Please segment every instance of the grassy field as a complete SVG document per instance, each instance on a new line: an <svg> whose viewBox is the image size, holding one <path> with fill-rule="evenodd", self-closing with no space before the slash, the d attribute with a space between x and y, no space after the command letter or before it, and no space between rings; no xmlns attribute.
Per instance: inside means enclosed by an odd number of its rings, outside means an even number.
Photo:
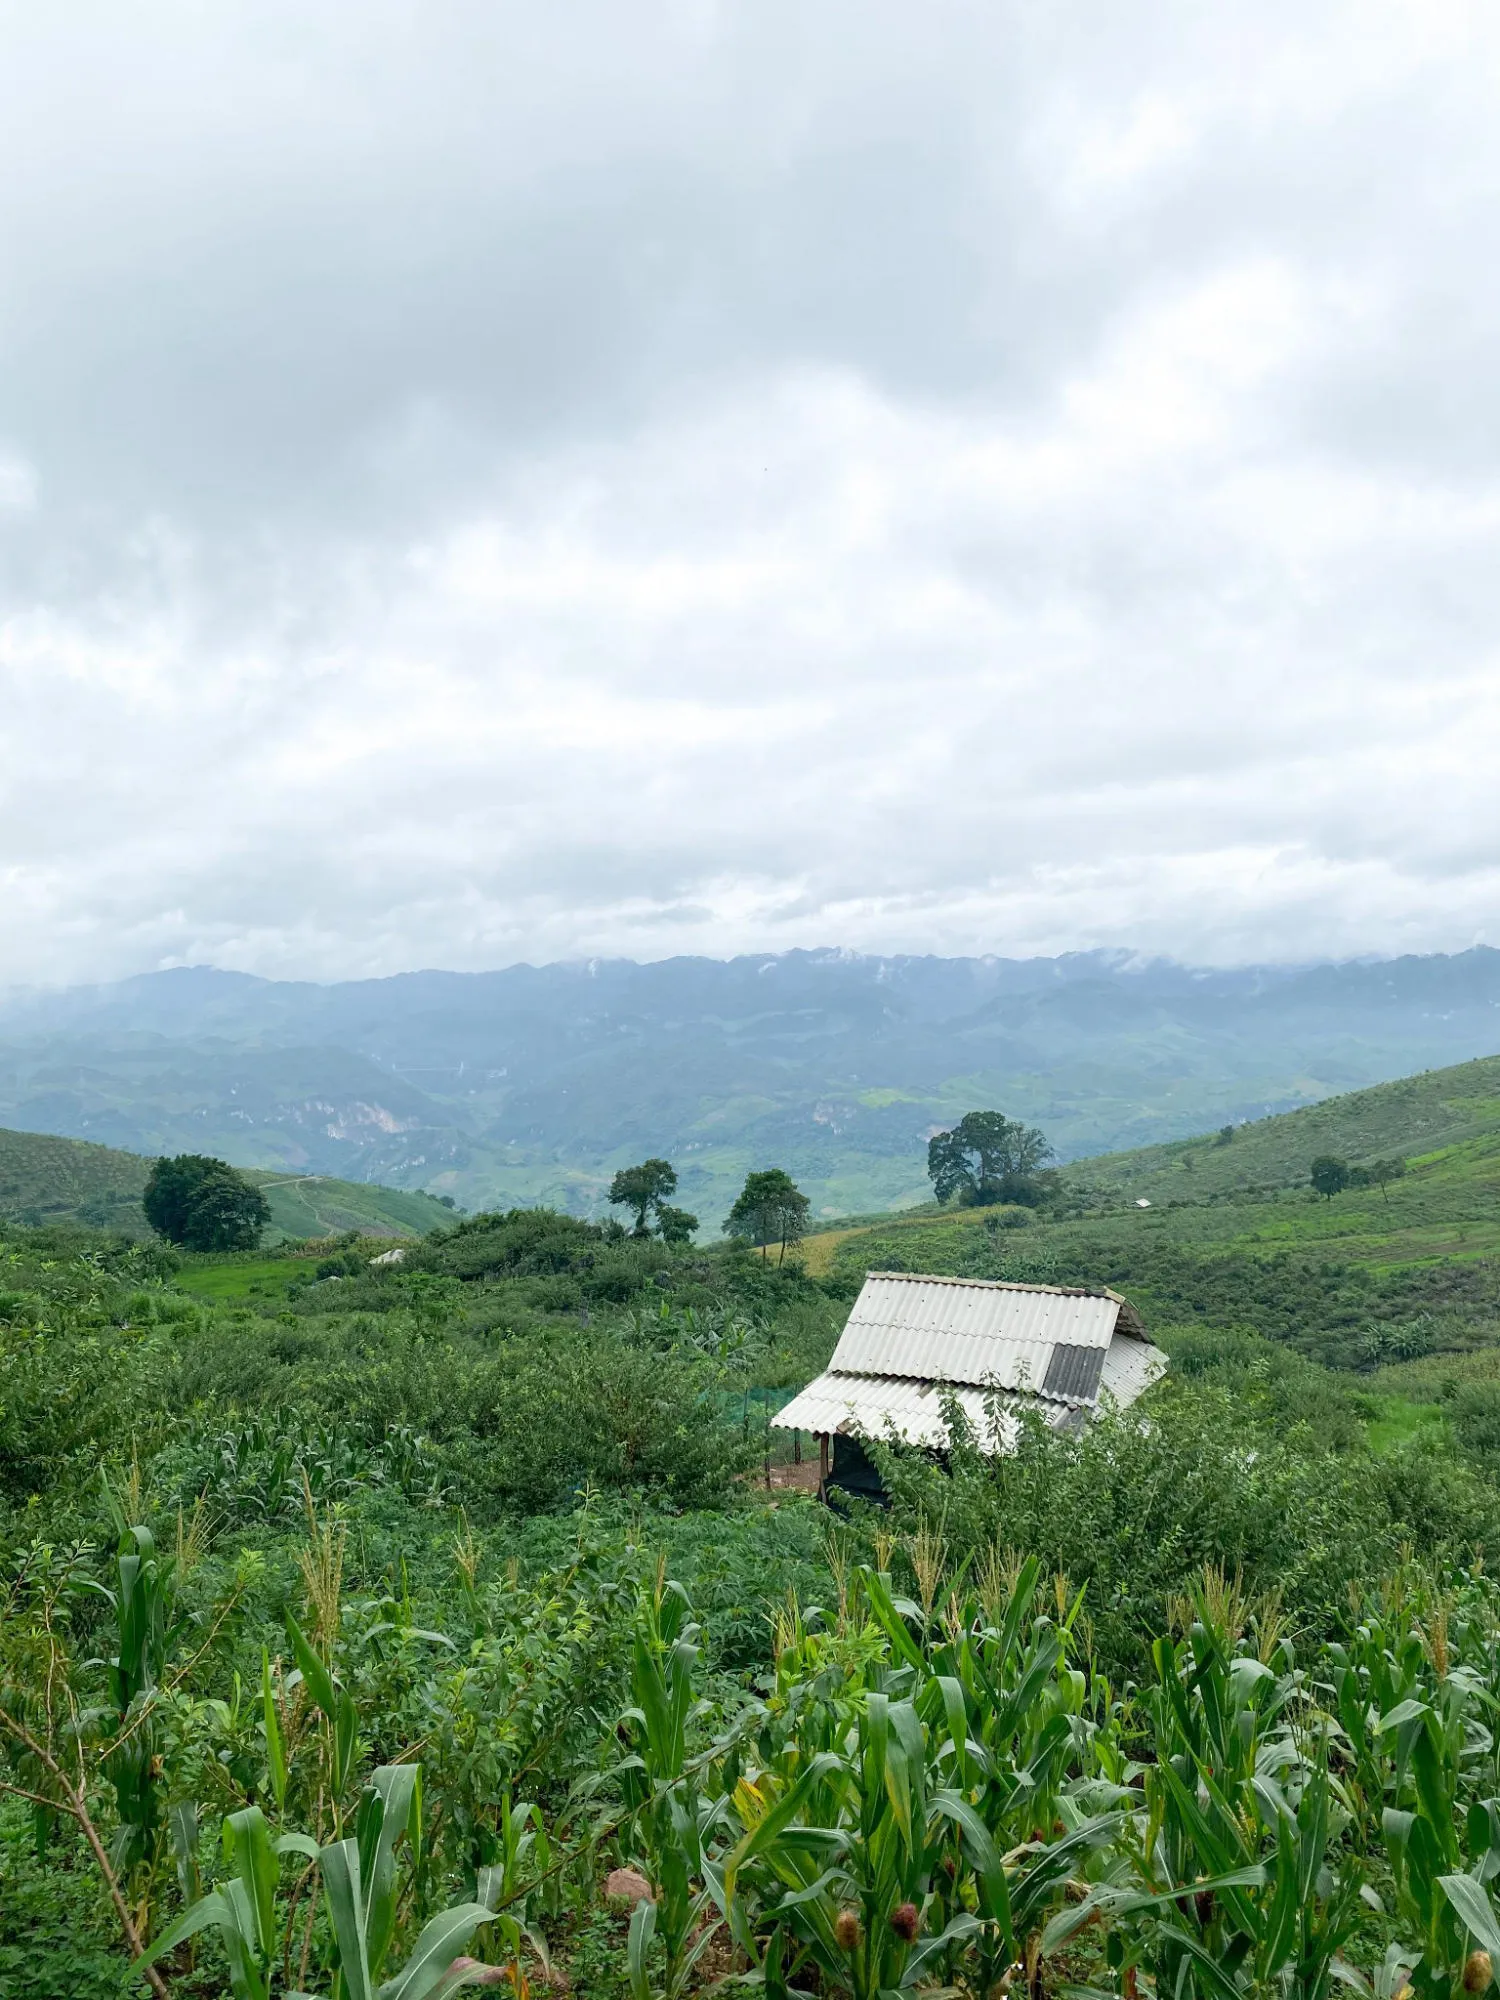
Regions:
<svg viewBox="0 0 1500 2000"><path fill-rule="evenodd" d="M250 1302L271 1307L290 1296L293 1290L308 1281L306 1260L283 1257L279 1259L247 1255L187 1259L175 1280L178 1287L198 1299L220 1304Z"/></svg>

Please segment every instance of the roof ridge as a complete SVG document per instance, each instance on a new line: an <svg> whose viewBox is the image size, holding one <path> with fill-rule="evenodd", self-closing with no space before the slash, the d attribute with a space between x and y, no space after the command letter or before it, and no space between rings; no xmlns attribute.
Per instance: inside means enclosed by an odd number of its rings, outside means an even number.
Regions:
<svg viewBox="0 0 1500 2000"><path fill-rule="evenodd" d="M864 1282L877 1279L902 1282L949 1285L973 1288L998 1289L1072 1297L1103 1298L1122 1305L1127 1303L1123 1296L1107 1286L1076 1286L964 1277L933 1273L868 1270Z"/></svg>

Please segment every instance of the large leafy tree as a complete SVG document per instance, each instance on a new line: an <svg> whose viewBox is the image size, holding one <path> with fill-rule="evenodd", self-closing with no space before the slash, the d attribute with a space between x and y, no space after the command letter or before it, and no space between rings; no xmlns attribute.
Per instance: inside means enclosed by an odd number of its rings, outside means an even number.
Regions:
<svg viewBox="0 0 1500 2000"><path fill-rule="evenodd" d="M928 1145L928 1170L938 1199L945 1202L956 1197L963 1205L984 1205L1005 1201L1035 1205L1041 1193L1040 1172L1053 1151L1043 1132L992 1110L967 1113L954 1129L934 1135Z"/></svg>
<svg viewBox="0 0 1500 2000"><path fill-rule="evenodd" d="M631 1208L635 1214L634 1235L642 1239L650 1234L650 1218L655 1215L659 1223L670 1196L676 1191L678 1179L675 1169L665 1159L651 1158L638 1165L622 1169L614 1175L609 1192L610 1204Z"/></svg>
<svg viewBox="0 0 1500 2000"><path fill-rule="evenodd" d="M1310 1180L1314 1189L1328 1201L1350 1185L1351 1171L1346 1161L1335 1155L1320 1155L1312 1161L1310 1169Z"/></svg>
<svg viewBox="0 0 1500 2000"><path fill-rule="evenodd" d="M684 1209L663 1203L658 1205L656 1212L658 1234L665 1243L678 1246L688 1244L700 1225L698 1217Z"/></svg>
<svg viewBox="0 0 1500 2000"><path fill-rule="evenodd" d="M778 1263L783 1263L787 1247L804 1237L811 1202L782 1169L773 1169L750 1173L725 1222L727 1234L754 1242L762 1251L763 1260L772 1241L780 1244Z"/></svg>
<svg viewBox="0 0 1500 2000"><path fill-rule="evenodd" d="M155 1161L141 1200L148 1222L165 1240L195 1251L222 1251L254 1248L270 1219L270 1210L261 1190L225 1162L208 1156L180 1155Z"/></svg>

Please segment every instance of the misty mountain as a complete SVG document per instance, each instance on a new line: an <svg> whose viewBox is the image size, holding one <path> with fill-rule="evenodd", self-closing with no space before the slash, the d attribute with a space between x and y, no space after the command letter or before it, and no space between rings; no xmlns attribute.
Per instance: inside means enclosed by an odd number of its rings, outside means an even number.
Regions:
<svg viewBox="0 0 1500 2000"><path fill-rule="evenodd" d="M647 1152L670 1156L683 1175L679 1198L715 1228L748 1165L784 1164L811 1193L817 1213L855 1212L922 1196L926 1135L972 1107L993 1106L1043 1125L1065 1159L1184 1135L1500 1048L1500 952L1481 947L1458 955L1211 972L1111 952L1032 960L863 957L829 950L713 960L598 961L476 974L429 972L319 986L196 968L145 975L111 985L0 997L0 1124L145 1151L208 1150L244 1165L293 1168L452 1194L466 1206L545 1199L578 1209L598 1208L610 1172Z"/></svg>

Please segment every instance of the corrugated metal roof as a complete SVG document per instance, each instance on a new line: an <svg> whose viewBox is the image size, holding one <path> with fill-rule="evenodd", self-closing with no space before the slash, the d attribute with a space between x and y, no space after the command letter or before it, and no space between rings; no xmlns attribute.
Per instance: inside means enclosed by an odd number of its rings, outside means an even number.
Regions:
<svg viewBox="0 0 1500 2000"><path fill-rule="evenodd" d="M1133 1402L1167 1370L1167 1355L1149 1343L1121 1337L1115 1340L1105 1355L1099 1393L1110 1397L1123 1406Z"/></svg>
<svg viewBox="0 0 1500 2000"><path fill-rule="evenodd" d="M1017 1389L1038 1387L1044 1380L1055 1346L1108 1348L1123 1302L1114 1294L1097 1295L1061 1288L873 1272L867 1279L831 1360L831 1370L846 1373L879 1374Z"/></svg>
<svg viewBox="0 0 1500 2000"><path fill-rule="evenodd" d="M884 1376L829 1372L818 1377L772 1418L774 1427L822 1432L858 1433L882 1439L893 1430L906 1443L937 1449L949 1441L941 1405L948 1396L957 1401L982 1444L989 1449L1009 1450L1015 1439L1015 1423L999 1410L999 1437L986 1407L986 1392L967 1387ZM1056 1416L1064 1419L1070 1412L1057 1405Z"/></svg>
<svg viewBox="0 0 1500 2000"><path fill-rule="evenodd" d="M1060 1343L1053 1349L1041 1387L1045 1395L1067 1400L1092 1401L1098 1391L1107 1350L1091 1346L1076 1346Z"/></svg>
<svg viewBox="0 0 1500 2000"><path fill-rule="evenodd" d="M938 1449L949 1443L942 1405L950 1398L958 1403L985 1451L1008 1451L1015 1443L1016 1423L1009 1410L1027 1404L1043 1412L1053 1429L1071 1430L1088 1421L1090 1406L1033 1397L1008 1397L992 1411L988 1406L991 1392L966 1385L828 1371L818 1377L771 1418L772 1427L885 1438L893 1432L907 1444ZM1101 1390L1123 1406L1133 1401L1167 1369L1166 1356L1150 1345L1121 1337L1105 1356Z"/></svg>
<svg viewBox="0 0 1500 2000"><path fill-rule="evenodd" d="M900 1437L912 1445L941 1448L948 1440L941 1407L947 1396L955 1398L987 1450L1008 1450L1015 1441L1014 1417L985 1407L997 1393L1014 1408L1025 1402L1043 1411L1054 1428L1077 1426L1107 1393L1122 1405L1132 1402L1166 1368L1166 1357L1144 1340L1139 1319L1125 1301L1112 1292L887 1273L869 1274L827 1370L771 1419L778 1428Z"/></svg>

